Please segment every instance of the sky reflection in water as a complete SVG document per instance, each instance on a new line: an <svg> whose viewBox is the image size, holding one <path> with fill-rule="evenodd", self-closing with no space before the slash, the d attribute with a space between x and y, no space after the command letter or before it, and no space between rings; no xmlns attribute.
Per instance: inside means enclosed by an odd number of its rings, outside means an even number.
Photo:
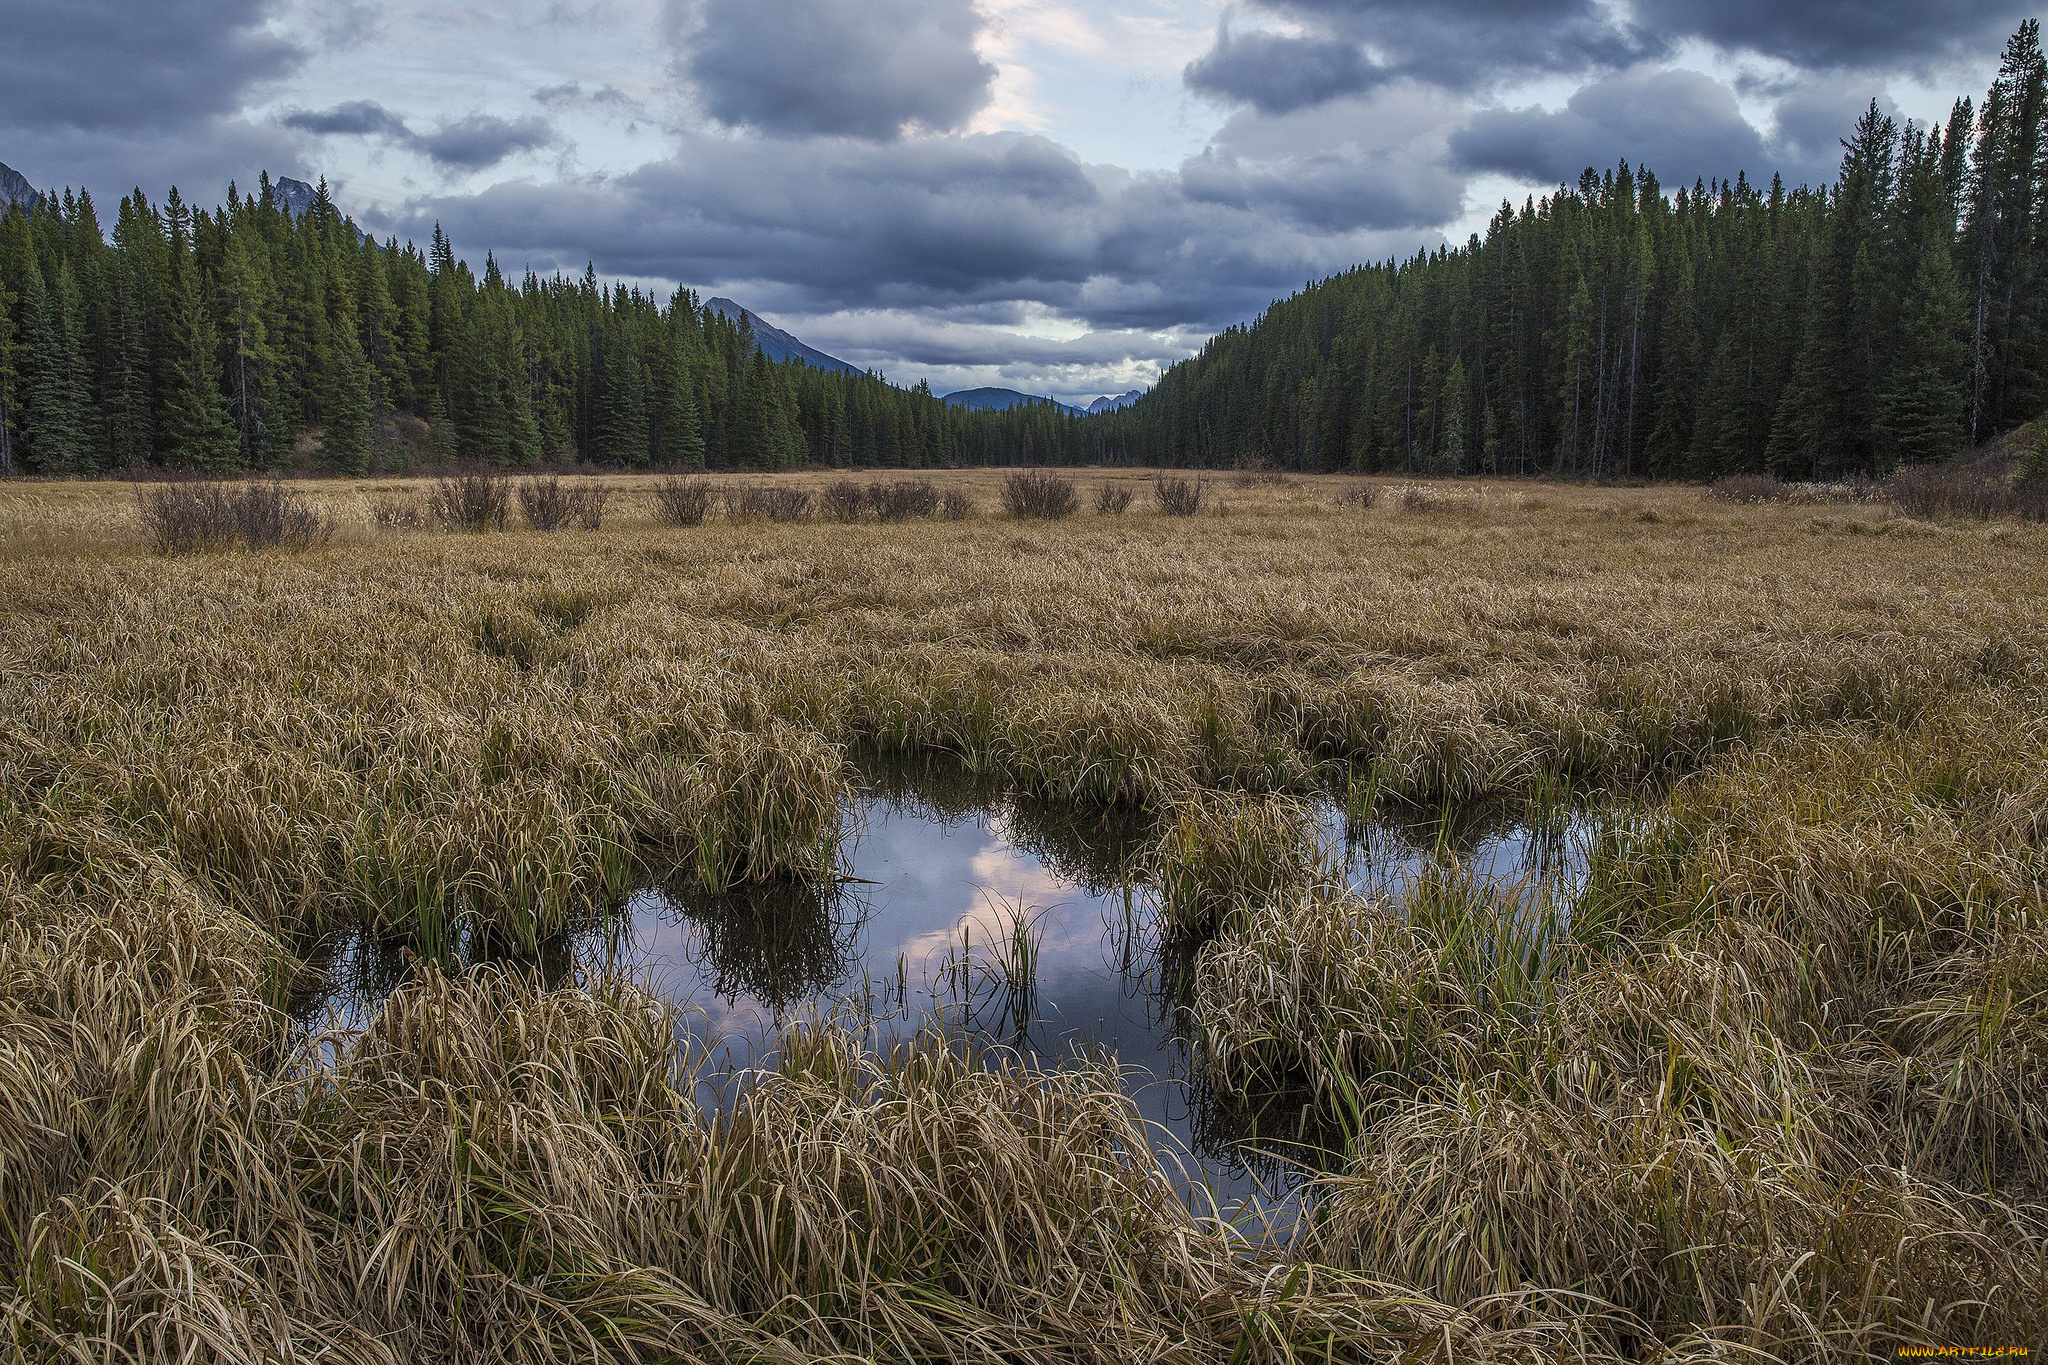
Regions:
<svg viewBox="0 0 2048 1365"><path fill-rule="evenodd" d="M766 1061L780 1027L836 1010L865 1024L883 1047L936 1020L954 1033L1017 1049L1028 1064L1053 1067L1081 1053L1113 1058L1137 1107L1193 1180L1205 1182L1226 1212L1266 1207L1283 1220L1299 1173L1290 1162L1243 1148L1246 1114L1216 1098L1192 1073L1187 1022L1163 990L1154 932L1155 898L1132 870L1157 831L1139 817L1075 812L1016 797L962 774L924 769L880 772L853 812L859 833L842 850L843 881L823 888L780 884L717 897L688 886L644 888L611 923L548 946L540 966L554 979L624 971L687 1009L686 1026L736 1067ZM1514 883L1560 877L1568 891L1583 874L1586 827L1582 819L1559 822L1547 837L1507 819L1376 825L1348 832L1341 808L1325 811L1324 833L1351 886L1369 896L1396 898L1435 855L1453 857L1484 881ZM396 980L344 944L329 971L338 988L321 1002L346 1025ZM996 965L1009 955L1013 917L1025 916L1036 942L1035 992L1018 1005ZM1259 1126L1268 1139L1286 1125L1269 1115Z"/></svg>

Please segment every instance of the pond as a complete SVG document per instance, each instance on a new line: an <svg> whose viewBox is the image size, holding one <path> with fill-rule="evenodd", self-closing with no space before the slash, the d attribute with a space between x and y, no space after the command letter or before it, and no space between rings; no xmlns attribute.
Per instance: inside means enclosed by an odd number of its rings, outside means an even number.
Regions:
<svg viewBox="0 0 2048 1365"><path fill-rule="evenodd" d="M1113 1060L1135 1105L1187 1176L1189 1197L1206 1210L1210 1198L1251 1233L1288 1218L1304 1166L1287 1119L1250 1113L1241 1097L1215 1095L1194 1070L1186 1012L1176 1008L1156 944L1156 897L1141 871L1157 830L1140 814L1075 810L1025 798L951 766L869 765L863 794L853 802L839 880L822 886L779 884L715 896L691 884L637 890L607 922L545 946L539 966L549 979L574 980L622 971L686 1008L686 1026L726 1064L709 1070L702 1099L719 1104L735 1070L767 1060L780 1029L828 1013L858 1021L881 1047L931 1025L1015 1050L1029 1066L1058 1066L1081 1054ZM1355 825L1332 803L1323 808L1324 834L1348 884L1369 897L1395 897L1434 860L1451 859L1490 883L1571 885L1583 872L1588 828L1576 817L1538 827L1501 815ZM302 1011L307 1022L359 1026L404 968L353 936L330 945L327 990Z"/></svg>

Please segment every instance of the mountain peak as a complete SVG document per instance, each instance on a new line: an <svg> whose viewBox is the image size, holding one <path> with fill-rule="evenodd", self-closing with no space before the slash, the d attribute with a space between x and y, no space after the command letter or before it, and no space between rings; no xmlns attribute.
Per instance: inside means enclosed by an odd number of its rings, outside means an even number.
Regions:
<svg viewBox="0 0 2048 1365"><path fill-rule="evenodd" d="M44 197L23 175L0 162L0 209L18 203L29 209L36 207Z"/></svg>
<svg viewBox="0 0 2048 1365"><path fill-rule="evenodd" d="M810 347L791 334L776 327L732 300L721 296L706 300L704 309L736 322L744 322L751 329L757 346L770 361L781 362L796 359L821 370L856 375L865 373L857 367Z"/></svg>
<svg viewBox="0 0 2048 1365"><path fill-rule="evenodd" d="M1139 400L1143 395L1141 390L1134 389L1121 395L1100 397L1086 406L1085 411L1089 416L1126 407Z"/></svg>

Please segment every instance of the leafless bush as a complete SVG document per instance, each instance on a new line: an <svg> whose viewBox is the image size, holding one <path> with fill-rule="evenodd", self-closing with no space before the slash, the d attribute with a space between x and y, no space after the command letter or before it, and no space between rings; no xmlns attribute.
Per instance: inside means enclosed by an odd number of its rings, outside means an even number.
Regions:
<svg viewBox="0 0 2048 1365"><path fill-rule="evenodd" d="M231 497L235 527L239 540L253 548L310 549L327 542L333 534L333 522L306 502L297 490L274 478L268 481L249 481Z"/></svg>
<svg viewBox="0 0 2048 1365"><path fill-rule="evenodd" d="M973 514L975 505L971 497L962 491L949 489L941 493L938 508L938 514L943 520L954 521L964 520Z"/></svg>
<svg viewBox="0 0 2048 1365"><path fill-rule="evenodd" d="M1134 497L1134 491L1126 485L1113 483L1098 484L1095 493L1095 508L1098 514L1109 515L1122 515L1129 509Z"/></svg>
<svg viewBox="0 0 2048 1365"><path fill-rule="evenodd" d="M437 480L429 496L429 508L444 529L468 532L503 531L506 527L512 498L510 482L505 475L486 466L472 466Z"/></svg>
<svg viewBox="0 0 2048 1365"><path fill-rule="evenodd" d="M239 542L252 548L309 549L324 543L332 536L333 523L280 480L251 481L237 488L213 478L173 479L137 492L138 506L146 539L157 553L173 555L226 549Z"/></svg>
<svg viewBox="0 0 2048 1365"><path fill-rule="evenodd" d="M868 502L879 521L892 522L905 520L915 516L929 516L939 509L940 495L936 486L926 478L871 484L867 491Z"/></svg>
<svg viewBox="0 0 2048 1365"><path fill-rule="evenodd" d="M1334 499L1335 504L1340 507L1363 511L1371 508L1377 500L1378 490L1374 485L1367 483L1360 483L1351 486L1337 494Z"/></svg>
<svg viewBox="0 0 2048 1365"><path fill-rule="evenodd" d="M1154 501L1161 511L1171 516L1192 517L1200 512L1206 492L1206 480L1161 474L1155 477L1153 489Z"/></svg>
<svg viewBox="0 0 2048 1365"><path fill-rule="evenodd" d="M1021 470L1009 475L1002 485L1001 498L1005 511L1017 518L1060 519L1078 510L1079 496L1072 480L1052 471Z"/></svg>
<svg viewBox="0 0 2048 1365"><path fill-rule="evenodd" d="M372 523L380 529L394 531L415 531L426 527L429 513L423 499L413 490L374 493L370 497L370 511Z"/></svg>
<svg viewBox="0 0 2048 1365"><path fill-rule="evenodd" d="M146 539L157 554L174 555L224 549L233 544L237 530L233 499L224 484L216 480L182 479L160 483L137 491L138 507Z"/></svg>
<svg viewBox="0 0 2048 1365"><path fill-rule="evenodd" d="M521 513L533 529L551 532L573 525L589 530L600 529L611 491L600 483L589 481L566 484L557 476L551 474L525 480L517 490Z"/></svg>
<svg viewBox="0 0 2048 1365"><path fill-rule="evenodd" d="M1267 467L1253 467L1236 470L1231 481L1239 488L1246 489L1282 484L1287 482L1286 476L1282 473Z"/></svg>
<svg viewBox="0 0 2048 1365"><path fill-rule="evenodd" d="M709 514L716 491L707 479L687 478L670 475L656 482L652 492L655 518L661 524L676 527L693 527L701 525Z"/></svg>
<svg viewBox="0 0 2048 1365"><path fill-rule="evenodd" d="M867 488L853 479L837 479L828 484L820 495L820 503L825 516L839 523L852 523L859 520L867 503Z"/></svg>
<svg viewBox="0 0 2048 1365"><path fill-rule="evenodd" d="M2013 480L2000 469L1977 467L1920 466L1900 470L1884 486L1884 494L1904 512L1922 518L1945 516L1979 519L2010 518L2031 522L2048 521L2048 479L2034 478Z"/></svg>
<svg viewBox="0 0 2048 1365"><path fill-rule="evenodd" d="M777 485L740 485L726 488L723 493L724 508L729 519L738 522L766 519L774 522L789 523L803 521L809 514L814 495L810 490Z"/></svg>

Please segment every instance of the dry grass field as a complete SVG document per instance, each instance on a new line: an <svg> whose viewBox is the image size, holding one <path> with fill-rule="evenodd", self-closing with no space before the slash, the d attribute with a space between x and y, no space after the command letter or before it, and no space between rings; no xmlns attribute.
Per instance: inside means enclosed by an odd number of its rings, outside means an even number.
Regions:
<svg viewBox="0 0 2048 1365"><path fill-rule="evenodd" d="M419 488L308 484L334 530L316 549L152 554L125 484L0 485L0 1332L20 1360L806 1360L1087 1361L1879 1359L1903 1346L2048 1344L2048 526L1916 522L1880 505L1725 505L1689 488L1381 484L1367 506L1351 480L1211 481L1193 518L1157 511L1149 475L1081 472L1077 514L1051 522L999 515L1000 470L938 476L976 504L963 519L656 522L656 480L613 479L600 530L452 532L379 526ZM548 991L516 968L451 972L434 965L463 927L521 954L650 876L729 884L830 873L854 751L941 752L1047 799L1151 808L1167 831L1157 863L1205 1062L1221 1085L1299 1089L1345 1136L1292 1245L1253 1245L1176 1201L1112 1075L1084 1067L1047 1077L937 1042L882 1058L832 1027L792 1040L731 1111L701 1113L671 1007L618 980ZM1538 908L1443 876L1396 904L1362 902L1314 877L1296 801L1322 791L1395 807L1576 799L1611 809L1578 901ZM319 933L358 922L411 947L423 964L357 1038L306 1040L280 1011ZM1129 484L1130 511L1098 511L1101 482ZM722 481L825 489L826 475Z"/></svg>

